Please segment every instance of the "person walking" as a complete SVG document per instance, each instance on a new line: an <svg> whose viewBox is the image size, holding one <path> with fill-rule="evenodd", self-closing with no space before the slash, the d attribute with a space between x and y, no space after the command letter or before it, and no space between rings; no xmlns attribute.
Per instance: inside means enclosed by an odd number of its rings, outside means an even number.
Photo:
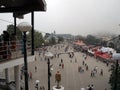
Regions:
<svg viewBox="0 0 120 90"><path fill-rule="evenodd" d="M61 68L61 63L59 63L59 68Z"/></svg>
<svg viewBox="0 0 120 90"><path fill-rule="evenodd" d="M82 64L84 65L85 63L83 60Z"/></svg>
<svg viewBox="0 0 120 90"><path fill-rule="evenodd" d="M102 77L103 75L103 69L101 69L100 74Z"/></svg>
<svg viewBox="0 0 120 90"><path fill-rule="evenodd" d="M81 68L82 67L78 66L78 72L80 72Z"/></svg>
<svg viewBox="0 0 120 90"><path fill-rule="evenodd" d="M106 64L107 68L109 66L109 62L107 60Z"/></svg>
<svg viewBox="0 0 120 90"><path fill-rule="evenodd" d="M75 63L77 63L77 59L75 57Z"/></svg>
<svg viewBox="0 0 120 90"><path fill-rule="evenodd" d="M93 70L96 75L97 73L98 67L96 65Z"/></svg>
<svg viewBox="0 0 120 90"><path fill-rule="evenodd" d="M37 66L35 66L35 72L37 72Z"/></svg>
<svg viewBox="0 0 120 90"><path fill-rule="evenodd" d="M91 72L91 77L93 77L93 69Z"/></svg>
<svg viewBox="0 0 120 90"><path fill-rule="evenodd" d="M42 90L42 87L40 85L40 90Z"/></svg>
<svg viewBox="0 0 120 90"><path fill-rule="evenodd" d="M63 59L61 59L61 63L63 63Z"/></svg>
<svg viewBox="0 0 120 90"><path fill-rule="evenodd" d="M43 85L42 89L45 90L45 87Z"/></svg>
<svg viewBox="0 0 120 90"><path fill-rule="evenodd" d="M62 69L64 69L64 63L62 63Z"/></svg>
<svg viewBox="0 0 120 90"><path fill-rule="evenodd" d="M32 78L32 72L29 72L29 76L31 80Z"/></svg>
<svg viewBox="0 0 120 90"><path fill-rule="evenodd" d="M86 65L86 71L88 71L88 65Z"/></svg>

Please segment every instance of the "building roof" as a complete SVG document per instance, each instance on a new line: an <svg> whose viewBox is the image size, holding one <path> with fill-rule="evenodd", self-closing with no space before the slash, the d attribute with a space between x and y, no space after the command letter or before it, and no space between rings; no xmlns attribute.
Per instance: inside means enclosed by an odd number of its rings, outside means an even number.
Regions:
<svg viewBox="0 0 120 90"><path fill-rule="evenodd" d="M79 40L75 42L73 43L80 46L86 45L82 40Z"/></svg>
<svg viewBox="0 0 120 90"><path fill-rule="evenodd" d="M51 34L47 37L45 38L48 40L49 40L54 37L57 41L58 39L58 38L55 34Z"/></svg>
<svg viewBox="0 0 120 90"><path fill-rule="evenodd" d="M0 13L12 12L16 13L14 15L18 16L26 14L32 11L46 11L46 4L45 0L1 0L0 3Z"/></svg>

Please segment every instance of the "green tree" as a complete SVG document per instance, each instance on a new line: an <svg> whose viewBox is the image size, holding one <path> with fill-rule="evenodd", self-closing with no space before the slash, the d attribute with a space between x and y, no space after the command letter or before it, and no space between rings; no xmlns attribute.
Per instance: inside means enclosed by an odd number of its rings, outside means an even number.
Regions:
<svg viewBox="0 0 120 90"><path fill-rule="evenodd" d="M11 24L7 26L7 31L10 35L11 38L14 33L15 35L14 30L14 25ZM16 35L18 39L21 39L22 35L22 33L16 26Z"/></svg>
<svg viewBox="0 0 120 90"><path fill-rule="evenodd" d="M39 31L34 30L34 44L35 48L42 46L42 45L44 42L43 36L42 33L38 32ZM31 39L31 30L28 35L28 39Z"/></svg>
<svg viewBox="0 0 120 90"><path fill-rule="evenodd" d="M114 48L114 43L112 42L110 42L108 46L111 48Z"/></svg>
<svg viewBox="0 0 120 90"><path fill-rule="evenodd" d="M56 42L55 37L51 37L49 43L51 45L56 44Z"/></svg>
<svg viewBox="0 0 120 90"><path fill-rule="evenodd" d="M65 41L64 40L64 38L60 36L58 36L58 43Z"/></svg>
<svg viewBox="0 0 120 90"><path fill-rule="evenodd" d="M89 44L95 45L99 43L100 43L101 40L92 35L88 35L85 39L84 42L89 45L91 45Z"/></svg>
<svg viewBox="0 0 120 90"><path fill-rule="evenodd" d="M76 35L78 36L75 36L75 40L80 40L84 41L85 39L86 38L80 35Z"/></svg>
<svg viewBox="0 0 120 90"><path fill-rule="evenodd" d="M114 86L116 81L115 80L116 76L115 73L115 69L116 69L115 65L112 65L111 68L111 73L109 81L111 88L111 90L114 90ZM118 72L117 83L117 90L120 90L120 65L118 68L117 74Z"/></svg>

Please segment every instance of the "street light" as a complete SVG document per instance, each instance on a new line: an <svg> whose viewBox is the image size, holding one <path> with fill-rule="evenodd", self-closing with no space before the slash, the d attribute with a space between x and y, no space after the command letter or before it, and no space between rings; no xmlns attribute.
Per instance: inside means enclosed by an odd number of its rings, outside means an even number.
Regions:
<svg viewBox="0 0 120 90"><path fill-rule="evenodd" d="M29 90L28 85L28 75L27 62L27 58L26 45L26 32L30 30L31 30L31 25L28 24L30 23L24 22L20 23L16 26L23 32L23 36L24 50L24 67L25 81L25 90Z"/></svg>
<svg viewBox="0 0 120 90"><path fill-rule="evenodd" d="M38 90L39 88L39 80L36 80L35 83L36 83L35 88Z"/></svg>
<svg viewBox="0 0 120 90"><path fill-rule="evenodd" d="M44 48L44 43L42 43L42 47Z"/></svg>
<svg viewBox="0 0 120 90"><path fill-rule="evenodd" d="M48 90L50 90L50 72L51 74L50 69L50 58L54 56L53 55L51 52L47 52L46 54L45 52L45 55L48 59Z"/></svg>
<svg viewBox="0 0 120 90"><path fill-rule="evenodd" d="M112 59L116 60L116 64L115 75L115 79L114 90L117 90L118 76L118 69L119 65L118 60L120 60L120 53L115 53L114 55L113 53Z"/></svg>

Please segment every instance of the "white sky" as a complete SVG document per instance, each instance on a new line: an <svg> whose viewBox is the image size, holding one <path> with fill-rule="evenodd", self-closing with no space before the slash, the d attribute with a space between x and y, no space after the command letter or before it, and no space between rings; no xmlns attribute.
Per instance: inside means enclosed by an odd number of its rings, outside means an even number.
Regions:
<svg viewBox="0 0 120 90"><path fill-rule="evenodd" d="M120 21L120 0L46 0L47 6L47 11L45 12L35 12L35 29L46 32L51 33L55 30L58 34L62 33L68 34L66 33L77 35L84 35L91 34L99 32L108 32L115 33L119 34L120 32L120 25L119 27ZM14 21L12 15L13 14L9 14L5 13L4 14L0 14L0 19L2 19L7 20L12 22ZM9 23L1 21L0 22L0 33L1 35L2 31L6 29ZM30 14L27 14L23 20L21 20L17 19L17 23L24 21L31 23L30 20L31 22Z"/></svg>

